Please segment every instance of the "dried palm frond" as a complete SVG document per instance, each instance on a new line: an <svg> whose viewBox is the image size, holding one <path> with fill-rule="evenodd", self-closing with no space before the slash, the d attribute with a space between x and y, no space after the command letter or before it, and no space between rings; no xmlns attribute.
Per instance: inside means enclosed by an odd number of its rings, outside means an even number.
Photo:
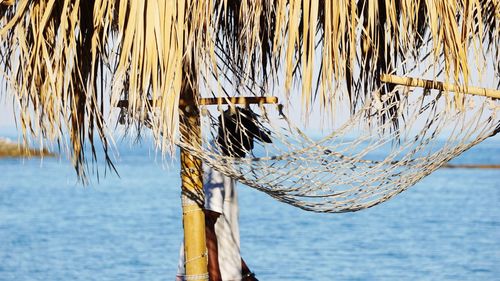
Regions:
<svg viewBox="0 0 500 281"><path fill-rule="evenodd" d="M352 113L374 92L385 93L393 89L378 80L380 73L403 72L408 60L417 63L430 57L437 65L437 73L443 70L447 79L467 88L473 60L479 63L487 59L493 61L498 81L500 58L500 5L498 0L388 0L384 1L348 0L333 1L317 0L162 0L136 1L114 0L65 1L3 0L0 4L0 62L3 74L19 104L20 122L25 136L31 133L64 143L68 134L75 167L81 177L85 177L85 146L90 146L93 160L97 157L95 140L100 138L106 159L110 162L108 154L108 113L122 99L128 99L128 112L131 119L150 124L153 132L163 149L171 148L177 136L179 98L186 85L198 91L221 96L243 89L258 90L253 94L260 95L272 89L291 94L295 80L299 82L302 104L307 113L315 100L327 111L338 96L345 95L350 99ZM388 112L382 121L398 123ZM460 107L462 98L458 96L455 103Z"/></svg>

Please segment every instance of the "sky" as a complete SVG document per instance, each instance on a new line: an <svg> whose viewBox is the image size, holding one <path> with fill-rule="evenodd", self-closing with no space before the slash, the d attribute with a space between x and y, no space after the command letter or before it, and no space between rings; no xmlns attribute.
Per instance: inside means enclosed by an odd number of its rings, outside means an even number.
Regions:
<svg viewBox="0 0 500 281"><path fill-rule="evenodd" d="M15 125L14 116L11 103L7 102L5 98L0 97L0 135L1 135L3 131L7 130L11 131L15 130Z"/></svg>

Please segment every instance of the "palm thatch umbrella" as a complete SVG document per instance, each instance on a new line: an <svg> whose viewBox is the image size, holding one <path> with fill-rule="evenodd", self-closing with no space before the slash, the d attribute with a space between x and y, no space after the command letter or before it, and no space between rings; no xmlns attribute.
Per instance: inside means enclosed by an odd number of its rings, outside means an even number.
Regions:
<svg viewBox="0 0 500 281"><path fill-rule="evenodd" d="M288 96L298 92L305 113L315 103L329 115L336 97L343 96L348 99L352 113L377 89L383 95L395 87L381 82L379 78L383 73L407 73L406 61L421 62L430 58L447 79L467 89L472 68L481 67L485 57L492 61L498 78L500 59L500 2L496 0L397 0L375 1L353 0L336 1L314 0L155 0L146 1L98 0L81 1L77 0L0 0L0 63L8 92L13 94L19 109L19 122L24 136L32 136L68 144L78 176L85 179L87 170L86 146L91 149L91 159L96 160L98 146L102 147L107 163L112 166L110 156L110 111L123 99L128 100L126 111L140 125L147 118L157 142L163 151L171 151L178 137L179 125L196 127L196 119L185 119L189 112L194 113L201 95L224 96L244 87L252 89L254 95L261 96L270 91L282 91ZM398 122L388 111L380 122L393 122L397 128ZM232 85L217 83L221 76L233 81ZM295 81L300 85L300 91L292 91ZM461 93L454 99L460 108ZM185 136L182 141L196 141ZM187 274L198 274L189 268Z"/></svg>

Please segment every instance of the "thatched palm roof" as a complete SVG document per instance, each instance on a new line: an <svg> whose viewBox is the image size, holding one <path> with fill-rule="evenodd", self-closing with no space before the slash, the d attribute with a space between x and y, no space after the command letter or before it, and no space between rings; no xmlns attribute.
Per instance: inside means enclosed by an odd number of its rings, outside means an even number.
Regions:
<svg viewBox="0 0 500 281"><path fill-rule="evenodd" d="M177 134L179 98L184 84L200 91L202 83L209 94L224 95L220 86L205 87L225 75L237 85L246 85L261 90L254 95L261 95L270 89L278 88L287 93L292 89L293 81L299 81L304 109L310 107L314 100L327 109L337 95L345 94L350 100L352 109L375 89L383 86L382 93L391 89L378 80L380 74L394 71L407 60L418 62L430 56L450 80L467 85L473 55L479 63L485 57L493 61L498 75L500 62L500 5L498 0L389 0L385 1L265 0L160 0L138 1L110 0L66 1L0 0L0 66L9 90L13 92L20 109L19 121L25 135L31 132L65 143L65 135L69 135L74 164L82 177L86 159L84 151L86 144L92 148L92 158L96 157L94 140L99 136L107 159L108 143L108 112L121 99L129 99L128 112L140 119L153 107L160 109L151 121L153 132L165 149L172 146Z"/></svg>

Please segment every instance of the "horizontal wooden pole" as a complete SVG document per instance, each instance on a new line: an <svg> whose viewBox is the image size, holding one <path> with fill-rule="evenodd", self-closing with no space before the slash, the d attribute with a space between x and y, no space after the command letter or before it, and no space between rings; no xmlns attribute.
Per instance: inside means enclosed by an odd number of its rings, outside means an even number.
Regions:
<svg viewBox="0 0 500 281"><path fill-rule="evenodd" d="M200 100L200 104L203 105L209 105L232 104L237 104L241 105L254 104L274 104L278 103L278 98L276 97L234 97L228 98L221 97L217 98L201 98Z"/></svg>
<svg viewBox="0 0 500 281"><path fill-rule="evenodd" d="M231 104L238 105L261 104L274 104L278 103L278 97L233 97L227 98L221 97L219 98L200 98L199 101L200 105L204 106L213 105L224 105ZM117 107L128 107L129 103L128 100L120 100L117 105ZM179 105L184 107L186 104L184 100L180 98ZM154 102L151 100L148 101L150 105Z"/></svg>
<svg viewBox="0 0 500 281"><path fill-rule="evenodd" d="M482 88L469 86L470 87L465 88L462 86L458 86L453 84L430 80L421 79L417 78L403 77L387 74L383 74L379 77L382 82L413 87L418 87L443 91L458 92L462 92L466 94L481 96L484 96L496 99L500 99L500 90Z"/></svg>

